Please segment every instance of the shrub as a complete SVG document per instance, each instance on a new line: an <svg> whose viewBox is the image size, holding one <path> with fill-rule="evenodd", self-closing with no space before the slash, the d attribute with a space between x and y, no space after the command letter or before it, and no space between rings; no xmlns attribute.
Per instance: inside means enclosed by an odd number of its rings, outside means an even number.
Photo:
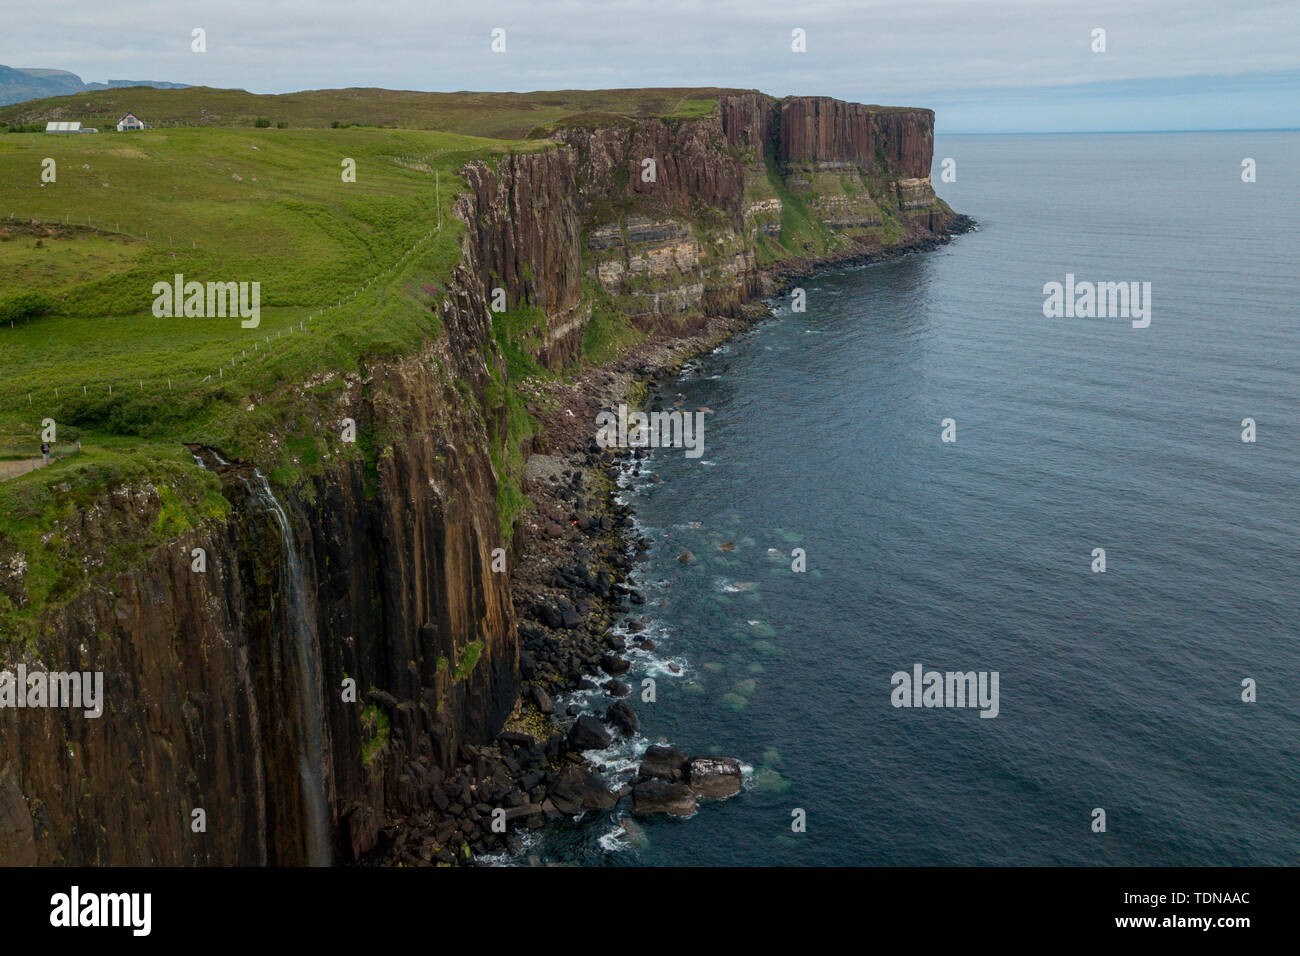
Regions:
<svg viewBox="0 0 1300 956"><path fill-rule="evenodd" d="M254 124L256 128L266 128L270 127L271 123L270 119L265 117L257 117Z"/></svg>
<svg viewBox="0 0 1300 956"><path fill-rule="evenodd" d="M287 121L279 121L275 124L277 129L286 129L290 126Z"/></svg>
<svg viewBox="0 0 1300 956"><path fill-rule="evenodd" d="M53 307L53 303L48 296L38 292L24 292L0 299L0 322L5 323L24 321L48 313Z"/></svg>

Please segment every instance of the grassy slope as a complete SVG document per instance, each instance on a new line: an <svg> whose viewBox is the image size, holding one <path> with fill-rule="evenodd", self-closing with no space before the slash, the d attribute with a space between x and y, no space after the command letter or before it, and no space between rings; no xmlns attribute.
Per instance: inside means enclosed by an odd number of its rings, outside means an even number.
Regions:
<svg viewBox="0 0 1300 956"><path fill-rule="evenodd" d="M712 108L721 90L684 88L592 91L556 91L529 93L433 93L360 88L265 95L203 87L175 90L136 87L67 95L0 107L0 123L20 124L58 119L78 120L101 130L108 130L129 110L154 127L203 125L216 126L252 126L258 116L297 127L321 128L339 122L408 129L427 129L504 139L523 139L536 130L577 114L599 113L634 117L657 116L698 116Z"/></svg>
<svg viewBox="0 0 1300 956"><path fill-rule="evenodd" d="M432 132L231 130L158 130L121 137L49 137L37 134L0 136L0 215L45 221L90 220L99 229L151 236L150 242L94 234L37 241L20 230L0 242L0 299L25 290L33 279L54 298L54 313L0 331L0 437L27 434L47 415L80 426L168 438L190 433L214 415L212 404L228 392L261 392L325 369L354 370L365 357L409 351L436 321L428 308L458 255L460 225L449 212L461 184L456 174L467 158L510 145ZM152 316L153 284L180 272L190 280L261 281L261 325L245 330L236 318L159 319ZM443 231L430 236L436 222L434 175L405 165L399 157L421 157L440 177ZM39 188L40 159L49 154L58 161L58 182ZM340 162L345 156L357 162L357 183L343 183ZM393 264L414 249L399 269Z"/></svg>

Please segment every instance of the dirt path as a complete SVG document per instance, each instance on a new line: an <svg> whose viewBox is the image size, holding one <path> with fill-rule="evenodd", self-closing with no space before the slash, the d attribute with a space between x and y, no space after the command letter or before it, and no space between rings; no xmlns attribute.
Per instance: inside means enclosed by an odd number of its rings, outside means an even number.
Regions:
<svg viewBox="0 0 1300 956"><path fill-rule="evenodd" d="M15 461L0 461L0 481L22 475L44 466L43 458L37 458Z"/></svg>

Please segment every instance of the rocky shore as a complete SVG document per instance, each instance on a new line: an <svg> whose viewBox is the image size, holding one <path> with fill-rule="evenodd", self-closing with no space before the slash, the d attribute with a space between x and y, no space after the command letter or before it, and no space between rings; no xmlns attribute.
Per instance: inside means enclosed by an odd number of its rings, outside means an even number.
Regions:
<svg viewBox="0 0 1300 956"><path fill-rule="evenodd" d="M537 386L528 407L542 426L527 464L526 492L534 507L516 523L509 587L519 625L521 694L505 730L488 746L462 746L454 773L430 767L425 780L410 783L433 794L432 808L389 822L381 829L377 849L363 865L472 865L504 853L518 856L525 846L524 832L615 807L623 800L635 816L693 815L700 801L733 797L743 788L740 762L733 757L693 756L665 745L648 745L636 775L628 782L614 782L584 755L637 732L636 690L619 678L630 668L624 654L631 644L654 650L634 612L646 600L627 580L652 542L636 534L632 509L615 501L616 483L622 468L639 474L646 451L601 449L594 440L595 414L623 402L645 402L691 358L704 353L771 314L766 304L749 302L737 317L711 316L687 334L658 331L610 364L588 368L576 380ZM819 269L862 263L932 249L975 226L962 215L943 238L833 259L788 261L764 274L763 295L775 296ZM584 712L577 704L561 710L556 699L578 689L601 690L615 701L601 713ZM612 630L617 618L630 609L625 638Z"/></svg>

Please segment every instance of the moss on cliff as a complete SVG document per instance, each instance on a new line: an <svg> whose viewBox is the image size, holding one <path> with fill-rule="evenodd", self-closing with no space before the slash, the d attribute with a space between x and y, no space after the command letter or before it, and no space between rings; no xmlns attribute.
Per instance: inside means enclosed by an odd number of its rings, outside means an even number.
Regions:
<svg viewBox="0 0 1300 956"><path fill-rule="evenodd" d="M496 362L489 362L490 380L485 393L484 410L490 441L490 455L497 477L497 506L502 541L508 544L511 539L516 516L531 505L523 491L525 456L523 443L537 433L538 421L528 412L521 387L530 375L547 375L530 357L511 346L516 362L515 372L509 372L509 352L506 358L507 371L503 371Z"/></svg>
<svg viewBox="0 0 1300 956"><path fill-rule="evenodd" d="M614 358L620 353L646 336L631 323L626 309L619 307L614 297L594 279L584 279L584 295L592 304L592 314L583 334L581 364L601 364Z"/></svg>
<svg viewBox="0 0 1300 956"><path fill-rule="evenodd" d="M463 650L452 673L453 679L457 681L463 681L470 675L480 658L484 648L484 642L476 640L469 642Z"/></svg>
<svg viewBox="0 0 1300 956"><path fill-rule="evenodd" d="M760 262L764 264L783 258L821 256L829 255L843 247L843 241L823 225L806 203L790 188L778 167L774 151L769 150L765 160L768 181L774 193L782 202L780 236L760 245Z"/></svg>
<svg viewBox="0 0 1300 956"><path fill-rule="evenodd" d="M360 721L362 735L361 760L364 767L370 767L377 759L381 758L388 745L390 733L390 722L386 712L374 705L368 705L363 712Z"/></svg>
<svg viewBox="0 0 1300 956"><path fill-rule="evenodd" d="M135 566L148 551L205 527L216 527L228 517L229 507L216 476L196 467L188 451L178 444L149 442L87 433L83 452L70 458L58 460L32 475L41 479L0 482L0 513L5 517L0 533L0 642L33 638L39 629L40 612L51 603L67 600L87 585L93 576L123 571Z"/></svg>

